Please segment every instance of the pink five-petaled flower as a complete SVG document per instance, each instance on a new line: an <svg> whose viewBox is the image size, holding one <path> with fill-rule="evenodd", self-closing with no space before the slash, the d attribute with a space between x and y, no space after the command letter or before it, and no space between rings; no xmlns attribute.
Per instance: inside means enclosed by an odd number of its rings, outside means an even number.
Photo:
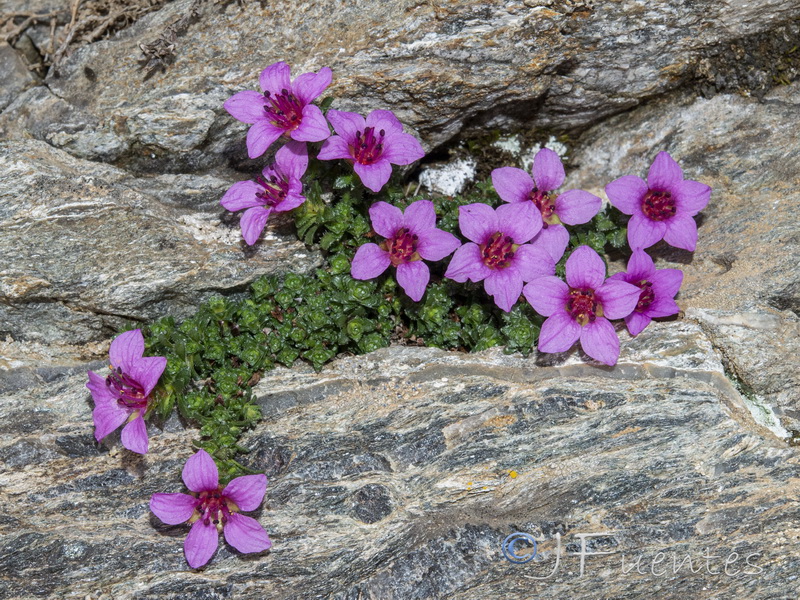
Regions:
<svg viewBox="0 0 800 600"><path fill-rule="evenodd" d="M695 251L697 239L697 228L693 217L707 205L711 191L710 186L691 180L684 180L680 165L666 152L662 151L657 155L648 172L647 182L636 176L623 176L609 183L605 189L611 204L625 214L632 215L628 225L628 242L633 250L650 247L663 238L670 245L690 251Z"/></svg>
<svg viewBox="0 0 800 600"><path fill-rule="evenodd" d="M535 310L547 318L540 329L538 351L550 353L564 352L580 339L583 350L591 357L608 365L616 364L620 349L619 340L613 326L608 319L617 319L625 317L633 311L640 296L640 288L622 281L605 279L605 263L595 251L587 246L579 246L566 261L566 283L554 276L539 278L525 286L523 293Z"/></svg>
<svg viewBox="0 0 800 600"><path fill-rule="evenodd" d="M144 418L150 399L150 395L164 370L167 362L166 357L143 357L145 346L141 331L137 329L120 334L112 343L109 352L111 373L104 379L92 371L88 371L89 381L86 386L90 391L95 403L93 418L96 429L95 436L98 442L128 420L121 434L121 441L124 447L139 454L145 454L148 449L148 438Z"/></svg>
<svg viewBox="0 0 800 600"><path fill-rule="evenodd" d="M369 209L373 230L386 239L380 244L368 243L359 247L352 261L351 274L355 279L370 279L382 274L391 264L397 267L396 279L411 300L417 302L422 298L430 278L429 267L422 260L438 261L452 253L461 243L454 235L436 228L436 216L433 203L427 200L419 200L409 205L403 213L400 209L385 202L376 202Z"/></svg>
<svg viewBox="0 0 800 600"><path fill-rule="evenodd" d="M484 288L502 310L509 312L519 298L523 287L523 283L542 276L553 275L555 271L555 262L545 250L527 244L540 230L542 224L533 217L536 209L532 203L516 203L499 206L496 210L481 202L459 207L459 226L462 234L471 241L458 248L449 264L445 276L462 283L468 280L475 282L484 281Z"/></svg>
<svg viewBox="0 0 800 600"><path fill-rule="evenodd" d="M239 511L254 511L260 506L266 490L267 478L262 474L244 476L233 479L223 489L218 480L218 470L212 457L203 449L188 459L182 472L183 481L193 495L178 493L158 493L151 495L150 510L166 524L177 525L188 521L192 525L184 544L185 557L191 568L199 568L210 560L217 548L220 531L228 543L242 553L260 552L271 548L271 542L266 532L255 519L239 514Z"/></svg>
<svg viewBox="0 0 800 600"><path fill-rule="evenodd" d="M683 273L677 269L664 269L656 270L652 260L642 249L633 252L629 260L626 273L617 273L608 279L623 281L637 286L640 290L639 299L633 311L624 319L630 335L636 336L651 322L652 318L663 317L677 314L680 310L674 299L682 283Z"/></svg>
<svg viewBox="0 0 800 600"><path fill-rule="evenodd" d="M332 74L330 68L324 67L317 73L306 73L299 76L292 82L290 78L290 68L285 62L277 62L262 71L259 81L263 94L249 90L237 93L224 103L224 108L237 120L251 125L246 140L249 158L258 158L282 135L300 142L318 142L329 137L330 131L320 108L311 104L331 82Z"/></svg>
<svg viewBox="0 0 800 600"><path fill-rule="evenodd" d="M557 195L553 193L564 181L565 173L561 160L556 152L543 147L535 156L532 169L533 177L521 169L510 167L497 168L491 173L493 185L501 199L509 203L532 202L538 210L534 215L535 220L542 223L542 229L531 244L544 248L556 262L560 260L569 242L569 231L561 224L575 225L587 223L597 214L602 205L602 199L583 190L569 190Z"/></svg>
<svg viewBox="0 0 800 600"><path fill-rule="evenodd" d="M328 110L327 117L337 134L327 139L322 146L318 155L319 160L347 159L351 161L364 186L376 193L384 186L391 176L391 164L400 165L408 165L424 156L424 151L418 141L411 135L403 132L403 126L391 111L383 110L374 110L365 119L360 114L333 110Z"/></svg>
<svg viewBox="0 0 800 600"><path fill-rule="evenodd" d="M275 163L264 168L261 176L257 177L257 181L243 181L235 183L226 193L220 202L223 207L232 212L247 209L241 218L241 226L243 237L248 245L255 244L262 232L271 212L285 212L300 206L306 199L301 195L302 189L301 178L305 172L308 164L307 148L304 143L289 141L275 154Z"/></svg>

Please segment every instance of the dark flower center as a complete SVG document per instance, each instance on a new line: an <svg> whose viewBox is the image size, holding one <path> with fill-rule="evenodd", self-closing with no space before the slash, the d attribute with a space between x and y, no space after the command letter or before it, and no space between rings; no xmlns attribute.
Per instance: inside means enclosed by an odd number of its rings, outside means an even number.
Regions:
<svg viewBox="0 0 800 600"><path fill-rule="evenodd" d="M238 512L238 507L222 494L222 485L214 490L200 492L198 495L200 502L195 510L199 513L198 519L203 521L205 525L213 524L220 532L233 512Z"/></svg>
<svg viewBox="0 0 800 600"><path fill-rule="evenodd" d="M500 232L496 232L483 244L479 246L483 262L491 269L501 269L509 267L513 257L519 245L514 244L512 238Z"/></svg>
<svg viewBox="0 0 800 600"><path fill-rule="evenodd" d="M595 321L597 317L602 317L603 313L602 306L595 295L594 290L590 289L579 289L571 288L570 291L566 309L575 320L582 326L584 326Z"/></svg>
<svg viewBox="0 0 800 600"><path fill-rule="evenodd" d="M543 228L550 226L562 223L555 213L555 200L549 192L541 191L535 185L529 195L529 198L541 212L543 223Z"/></svg>
<svg viewBox="0 0 800 600"><path fill-rule="evenodd" d="M663 221L674 216L677 209L675 202L670 192L664 191L648 190L643 200L641 205L643 213L650 219L656 221Z"/></svg>
<svg viewBox="0 0 800 600"><path fill-rule="evenodd" d="M372 164L380 158L383 152L383 142L385 135L385 130L381 129L376 136L373 127L366 127L363 132L357 131L354 145L350 145L350 152L354 159L361 164L366 165Z"/></svg>
<svg viewBox="0 0 800 600"><path fill-rule="evenodd" d="M652 282L646 280L642 280L635 283L641 290L638 302L634 311L642 312L650 306L655 301L655 294Z"/></svg>
<svg viewBox="0 0 800 600"><path fill-rule="evenodd" d="M278 94L271 94L268 90L263 93L268 102L264 107L268 117L272 124L284 130L291 131L297 128L300 124L302 120L302 111L303 107L298 99L288 89L284 89Z"/></svg>
<svg viewBox="0 0 800 600"><path fill-rule="evenodd" d="M383 245L384 249L388 251L391 262L394 266L416 260L422 259L417 252L418 236L412 233L406 228L401 228L396 233L394 238L386 240Z"/></svg>
<svg viewBox="0 0 800 600"><path fill-rule="evenodd" d="M274 207L285 199L288 193L289 187L289 182L283 178L279 178L277 175L273 174L266 179L261 176L257 176L257 183L264 188L261 192L257 192L256 196L261 199L266 206L270 207Z"/></svg>
<svg viewBox="0 0 800 600"><path fill-rule="evenodd" d="M123 407L133 409L142 409L146 408L148 399L141 384L140 384L122 371L120 367L116 367L106 379L106 385L117 398L118 404Z"/></svg>

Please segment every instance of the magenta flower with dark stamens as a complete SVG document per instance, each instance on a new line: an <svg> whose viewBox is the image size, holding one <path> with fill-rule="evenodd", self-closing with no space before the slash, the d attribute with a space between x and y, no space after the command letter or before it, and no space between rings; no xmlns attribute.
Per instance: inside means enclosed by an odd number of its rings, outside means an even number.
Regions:
<svg viewBox="0 0 800 600"><path fill-rule="evenodd" d="M265 530L255 519L239 514L239 511L254 511L261 505L267 487L267 477L262 474L242 476L234 479L225 487L219 485L217 467L211 456L203 449L187 460L182 473L184 484L194 494L172 493L158 493L151 495L150 510L166 524L177 525L188 521L192 525L184 545L185 556L190 567L199 568L210 560L218 547L219 533L223 533L226 541L240 552L247 553L260 552L271 548L271 542Z"/></svg>
<svg viewBox="0 0 800 600"><path fill-rule="evenodd" d="M292 82L290 78L290 68L285 62L278 62L263 70L259 81L263 94L248 90L237 93L224 103L224 108L237 120L252 125L248 131L246 141L249 157L256 158L264 153L273 142L283 135L299 142L315 142L327 139L331 133L320 107L310 104L331 84L332 74L330 68L324 67L317 73L306 73L299 76Z"/></svg>
<svg viewBox="0 0 800 600"><path fill-rule="evenodd" d="M554 276L538 278L524 287L523 294L536 311L547 318L540 329L538 351L550 353L565 352L579 339L583 349L590 357L612 366L617 362L620 346L614 327L608 319L624 318L635 309L641 289L624 281L605 279L605 264L600 256L588 246L579 246L566 261L566 283Z"/></svg>
<svg viewBox="0 0 800 600"><path fill-rule="evenodd" d="M95 403L93 418L96 430L95 436L98 442L127 421L121 433L121 441L124 447L136 453L143 454L147 452L149 443L144 419L150 400L150 396L166 366L167 361L166 357L143 357L145 346L141 331L137 329L120 334L112 343L109 352L111 372L105 379L92 371L88 371L89 381L86 386L90 391Z"/></svg>
<svg viewBox="0 0 800 600"><path fill-rule="evenodd" d="M693 217L706 206L710 198L711 187L693 180L684 180L680 165L666 152L662 151L656 157L649 170L647 182L635 176L623 176L608 184L605 189L611 204L622 212L631 216L628 226L628 240L632 250L648 248L663 238L671 246L691 251L695 250L697 239L697 228Z"/></svg>
<svg viewBox="0 0 800 600"><path fill-rule="evenodd" d="M241 226L243 237L248 245L255 244L262 232L271 212L287 212L299 206L306 200L302 194L301 178L305 172L308 164L308 157L305 143L289 141L276 153L274 164L266 167L256 181L244 181L235 183L226 193L220 202L223 207L232 212L247 209L241 218Z"/></svg>
<svg viewBox="0 0 800 600"><path fill-rule="evenodd" d="M409 297L416 302L422 298L430 278L429 267L422 260L438 261L452 253L461 244L454 235L436 228L436 218L433 202L426 200L419 200L409 205L403 213L400 209L385 202L376 202L369 209L373 229L386 240L380 244L367 243L359 247L352 261L351 274L355 279L371 279L381 274L391 265L397 267L396 280Z"/></svg>
<svg viewBox="0 0 800 600"><path fill-rule="evenodd" d="M582 190L569 190L557 195L552 192L562 185L565 175L561 160L556 152L543 147L535 156L532 171L533 177L521 169L510 167L496 168L492 173L492 181L495 189L502 200L512 203L532 202L538 210L534 218L542 223L542 229L531 244L544 248L556 262L560 261L569 242L569 233L562 224L575 225L587 223L598 213L602 205L600 198Z"/></svg>
<svg viewBox="0 0 800 600"><path fill-rule="evenodd" d="M495 210L485 204L477 203L459 207L459 226L462 234L470 240L456 251L444 276L463 283L468 280L475 282L484 281L484 288L502 310L509 312L520 297L524 283L545 275L553 275L555 271L555 262L545 250L527 244L540 230L542 223L534 218L536 210L532 203L518 203L502 205Z"/></svg>
<svg viewBox="0 0 800 600"><path fill-rule="evenodd" d="M381 110L373 111L365 118L358 114L330 109L326 115L338 135L330 136L322 146L317 158L323 160L345 159L351 161L364 186L376 193L384 186L391 176L391 164L400 165L408 165L424 156L424 151L418 141L411 135L403 132L403 126L391 111Z"/></svg>
<svg viewBox="0 0 800 600"><path fill-rule="evenodd" d="M633 252L629 260L626 273L617 273L608 279L622 281L638 286L640 290L638 302L633 311L625 319L626 325L630 334L636 336L655 318L676 315L680 310L674 299L682 283L683 273L677 269L656 269L652 260L642 249Z"/></svg>

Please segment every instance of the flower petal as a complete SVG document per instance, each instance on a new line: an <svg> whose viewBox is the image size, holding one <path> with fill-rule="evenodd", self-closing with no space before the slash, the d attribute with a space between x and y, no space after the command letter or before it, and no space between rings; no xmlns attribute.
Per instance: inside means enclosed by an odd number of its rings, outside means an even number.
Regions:
<svg viewBox="0 0 800 600"><path fill-rule="evenodd" d="M557 153L547 148L541 148L534 158L532 173L537 188L541 191L551 191L556 189L562 185L565 177L565 171L561 159Z"/></svg>
<svg viewBox="0 0 800 600"><path fill-rule="evenodd" d="M249 158L254 159L264 154L271 144L277 140L282 135L284 131L266 120L259 120L249 128L246 138L246 144L248 151Z"/></svg>
<svg viewBox="0 0 800 600"><path fill-rule="evenodd" d="M271 212L271 209L258 206L248 209L242 216L240 220L240 224L242 231L243 237L248 245L254 245L258 240L266 224L266 222Z"/></svg>
<svg viewBox="0 0 800 600"><path fill-rule="evenodd" d="M290 134L291 139L302 142L318 142L326 139L331 135L329 126L321 110L317 105L309 104L302 109L302 118L300 124Z"/></svg>
<svg viewBox="0 0 800 600"><path fill-rule="evenodd" d="M652 320L650 316L639 312L634 311L624 319L630 335L635 336L642 332Z"/></svg>
<svg viewBox="0 0 800 600"><path fill-rule="evenodd" d="M122 429L121 436L121 443L126 449L139 454L146 454L149 446L149 441L145 423L143 417L139 415L131 421Z"/></svg>
<svg viewBox="0 0 800 600"><path fill-rule="evenodd" d="M386 134L391 133L402 133L403 127L399 120L392 111L386 110L373 110L366 118L366 127L373 127L378 132L383 129Z"/></svg>
<svg viewBox="0 0 800 600"><path fill-rule="evenodd" d="M683 271L676 269L662 269L655 271L647 279L652 282L657 298L667 297L672 299L676 295L680 288L683 278Z"/></svg>
<svg viewBox="0 0 800 600"><path fill-rule="evenodd" d="M351 153L349 145L342 136L331 136L324 142L317 156L318 160L326 160L347 159L352 160L353 157Z"/></svg>
<svg viewBox="0 0 800 600"><path fill-rule="evenodd" d="M569 233L563 225L549 225L542 229L532 241L531 245L545 250L551 257L555 263L561 260L569 243Z"/></svg>
<svg viewBox="0 0 800 600"><path fill-rule="evenodd" d="M124 373L130 373L132 367L143 355L145 346L143 336L140 329L135 329L121 334L112 341L109 352L110 362L113 368L121 368Z"/></svg>
<svg viewBox="0 0 800 600"><path fill-rule="evenodd" d="M241 181L234 184L227 191L221 200L220 203L225 209L232 212L260 205L260 201L255 194L263 189L253 181Z"/></svg>
<svg viewBox="0 0 800 600"><path fill-rule="evenodd" d="M541 214L532 202L518 203L504 204L497 207L496 212L499 231L511 236L515 244L523 244L529 241L541 230L542 226Z"/></svg>
<svg viewBox="0 0 800 600"><path fill-rule="evenodd" d="M90 392L95 403L98 404L101 402L112 402L116 403L117 397L114 393L111 392L106 382L106 378L101 377L90 370L88 373L89 380L86 385Z"/></svg>
<svg viewBox="0 0 800 600"><path fill-rule="evenodd" d="M434 228L423 231L418 234L417 252L426 260L437 261L442 259L454 252L461 244L460 240L452 234L439 229Z"/></svg>
<svg viewBox="0 0 800 600"><path fill-rule="evenodd" d="M234 512L230 516L223 529L225 540L238 551L244 553L248 553L259 552L267 550L271 547L271 542L266 532L260 524L254 519Z"/></svg>
<svg viewBox="0 0 800 600"><path fill-rule="evenodd" d="M589 246L583 245L574 250L566 262L566 280L570 287L577 289L597 289L602 285L605 278L606 266L602 258Z"/></svg>
<svg viewBox="0 0 800 600"><path fill-rule="evenodd" d="M557 197L555 203L556 207L555 211L560 220L569 225L575 225L587 223L598 213L602 205L602 200L598 197L588 192L581 190L568 190Z"/></svg>
<svg viewBox="0 0 800 600"><path fill-rule="evenodd" d="M697 240L697 228L693 217L686 214L678 214L674 217L666 222L666 230L663 237L666 242L672 246L690 251L695 251Z"/></svg>
<svg viewBox="0 0 800 600"><path fill-rule="evenodd" d="M256 474L237 477L231 480L223 490L222 495L233 501L241 511L252 511L257 509L261 504L265 494L268 481L264 474Z"/></svg>
<svg viewBox="0 0 800 600"><path fill-rule="evenodd" d="M328 67L323 67L316 73L304 73L297 77L292 84L292 89L298 99L304 104L308 104L317 98L330 84L332 80L332 70Z"/></svg>
<svg viewBox="0 0 800 600"><path fill-rule="evenodd" d="M471 241L482 245L489 237L499 231L498 220L495 210L483 203L475 203L459 207L459 227L462 234Z"/></svg>
<svg viewBox="0 0 800 600"><path fill-rule="evenodd" d="M635 213L631 218L628 225L627 239L632 250L648 248L663 238L666 231L666 224L662 221L654 221L645 216L641 213Z"/></svg>
<svg viewBox="0 0 800 600"><path fill-rule="evenodd" d="M200 519L193 524L185 541L184 546L185 557L190 567L196 569L206 564L214 554L218 545L218 533L216 527L210 523L206 525L204 520Z"/></svg>
<svg viewBox="0 0 800 600"><path fill-rule="evenodd" d="M143 387L145 395L149 395L157 384L167 364L167 359L164 357L144 357L135 362L129 374Z"/></svg>
<svg viewBox="0 0 800 600"><path fill-rule="evenodd" d="M252 124L259 120L264 118L266 114L264 108L267 102L263 94L250 90L238 92L222 104L226 111L237 120L245 123Z"/></svg>
<svg viewBox="0 0 800 600"><path fill-rule="evenodd" d="M635 285L622 281L610 279L600 286L595 288L595 293L597 300L601 303L604 316L610 319L618 319L623 318L633 312L638 302L641 293L641 289Z"/></svg>
<svg viewBox="0 0 800 600"><path fill-rule="evenodd" d="M156 493L151 496L150 505L151 511L164 523L170 525L175 525L183 523L189 520L193 513L195 508L199 503L198 499L186 494L180 493Z"/></svg>
<svg viewBox="0 0 800 600"><path fill-rule="evenodd" d="M92 413L93 420L95 427L95 437L98 442L122 425L128 418L130 411L120 406L115 400L107 401L99 401L95 399L96 405Z"/></svg>
<svg viewBox="0 0 800 600"><path fill-rule="evenodd" d="M627 264L627 276L626 281L631 282L645 280L650 280L650 278L656 271L654 264L650 256L643 250L634 250Z"/></svg>
<svg viewBox="0 0 800 600"><path fill-rule="evenodd" d="M673 192L678 210L683 213L693 216L705 208L710 200L711 188L707 185L691 180L686 180L681 182L677 186L673 186Z"/></svg>
<svg viewBox="0 0 800 600"><path fill-rule="evenodd" d="M581 326L564 310L559 310L546 319L542 325L539 336L538 347L539 352L554 353L564 352L570 349L575 342L579 339L581 332Z"/></svg>
<svg viewBox="0 0 800 600"><path fill-rule="evenodd" d="M369 209L370 218L373 230L381 236L388 239L395 237L397 231L404 226L404 216L402 211L398 208L384 201L380 201L372 204Z"/></svg>
<svg viewBox="0 0 800 600"><path fill-rule="evenodd" d="M356 113L330 109L327 113L327 118L333 127L337 134L343 137L348 144L353 143L356 137L358 132L363 132L366 126L364 117Z"/></svg>
<svg viewBox="0 0 800 600"><path fill-rule="evenodd" d="M273 207L273 212L287 212L296 208L304 203L306 199L304 196L294 193L289 193L284 199Z"/></svg>
<svg viewBox="0 0 800 600"><path fill-rule="evenodd" d="M523 293L525 297L537 313L543 316L548 317L565 310L569 295L569 288L560 278L553 276L548 276L535 279L523 287Z"/></svg>
<svg viewBox="0 0 800 600"><path fill-rule="evenodd" d="M647 179L648 187L653 190L670 191L674 186L677 187L683 179L681 168L675 160L665 151L661 151L656 157L649 170Z"/></svg>
<svg viewBox="0 0 800 600"><path fill-rule="evenodd" d="M292 178L299 179L305 174L309 161L306 143L290 140L276 152L275 159L275 163L281 172L290 179Z"/></svg>
<svg viewBox="0 0 800 600"><path fill-rule="evenodd" d="M552 258L544 249L525 244L519 247L513 257L513 264L516 268L522 277L523 281L528 282L540 277L554 275L555 271L555 262Z"/></svg>
<svg viewBox="0 0 800 600"><path fill-rule="evenodd" d="M665 317L677 314L680 312L680 308L674 300L674 299L667 297L656 297L655 301L646 309L645 313L652 318L658 318Z"/></svg>
<svg viewBox="0 0 800 600"><path fill-rule="evenodd" d="M468 280L475 282L481 281L490 275L492 271L482 260L480 250L477 244L473 243L466 243L458 248L455 252L451 260L444 276L462 283Z"/></svg>
<svg viewBox="0 0 800 600"><path fill-rule="evenodd" d="M633 215L641 212L641 207L642 201L648 190L647 183L640 178L635 176L627 175L617 179L606 185L605 190L611 204L625 214L629 215Z"/></svg>
<svg viewBox="0 0 800 600"><path fill-rule="evenodd" d="M411 262L399 264L397 268L396 278L398 283L409 297L415 302L419 302L423 296L430 279L430 271L427 265L421 261L411 261Z"/></svg>
<svg viewBox="0 0 800 600"><path fill-rule="evenodd" d="M391 176L392 171L390 162L388 160L380 159L371 165L364 165L358 162L354 162L354 170L359 176L364 186L377 194L387 182Z"/></svg>
<svg viewBox="0 0 800 600"><path fill-rule="evenodd" d="M484 279L484 288L486 293L492 296L497 306L506 312L510 312L511 308L516 304L520 297L523 287L523 280L518 270L513 265L504 269L493 270L491 274Z"/></svg>
<svg viewBox="0 0 800 600"><path fill-rule="evenodd" d="M186 461L182 473L182 478L187 488L192 491L198 493L204 491L214 490L219 486L218 477L218 469L213 459L206 451L201 449Z"/></svg>
<svg viewBox="0 0 800 600"><path fill-rule="evenodd" d="M259 81L262 91L268 91L272 94L281 94L284 89L288 91L292 89L290 75L290 66L284 62L280 61L265 68L260 74Z"/></svg>
<svg viewBox="0 0 800 600"><path fill-rule="evenodd" d="M414 202L407 207L404 213L404 226L409 229L411 233L417 234L428 229L434 228L436 224L436 215L434 206L432 202L428 200L420 200Z"/></svg>
<svg viewBox="0 0 800 600"><path fill-rule="evenodd" d="M370 242L359 247L352 261L351 268L351 276L355 279L363 280L372 279L383 273L389 266L391 262L388 252L382 249L377 245Z"/></svg>
<svg viewBox="0 0 800 600"><path fill-rule="evenodd" d="M494 189L502 200L506 202L524 202L530 200L530 193L534 187L534 182L530 175L521 169L513 167L502 167L493 170L491 176Z"/></svg>
<svg viewBox="0 0 800 600"><path fill-rule="evenodd" d="M585 353L594 359L611 366L615 365L619 356L620 346L620 342L613 325L605 317L600 317L581 328L580 336L581 346Z"/></svg>
<svg viewBox="0 0 800 600"><path fill-rule="evenodd" d="M384 142L384 149L381 157L393 164L400 165L408 165L424 157L425 153L420 143L414 136L404 133L395 133L391 135L387 133Z"/></svg>

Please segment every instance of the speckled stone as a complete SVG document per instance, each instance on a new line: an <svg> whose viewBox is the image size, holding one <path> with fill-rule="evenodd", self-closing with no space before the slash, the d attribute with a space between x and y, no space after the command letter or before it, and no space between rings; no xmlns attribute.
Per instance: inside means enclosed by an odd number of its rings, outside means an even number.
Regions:
<svg viewBox="0 0 800 600"><path fill-rule="evenodd" d="M270 480L264 506L253 514L268 531L274 544L270 552L243 557L224 543L205 570L192 573L181 554L187 526L165 526L147 510L151 493L182 491L180 473L196 431L151 432L151 452L143 458L123 450L114 436L99 447L93 442L89 400L81 370L29 371L25 395L5 390L6 376L0 378L0 480L7 509L0 522L0 596L11 598L207 599L393 599L562 597L632 599L795 599L800 556L799 453L736 411L741 399L724 377L720 360L697 324L674 325L671 335L640 335L617 369L604 369L567 359L553 366L492 351L473 356L421 348L392 348L335 361L319 373L304 369L278 369L264 376L256 391L267 418L242 441L252 451L241 458L248 467L266 472ZM503 538L518 530L538 537L538 558L525 566L507 562L500 551ZM578 534L588 534L587 551L613 554L586 557L581 576ZM694 360L672 351L677 347L695 346ZM680 563L689 555L695 572ZM642 365L639 352L654 358Z"/></svg>

